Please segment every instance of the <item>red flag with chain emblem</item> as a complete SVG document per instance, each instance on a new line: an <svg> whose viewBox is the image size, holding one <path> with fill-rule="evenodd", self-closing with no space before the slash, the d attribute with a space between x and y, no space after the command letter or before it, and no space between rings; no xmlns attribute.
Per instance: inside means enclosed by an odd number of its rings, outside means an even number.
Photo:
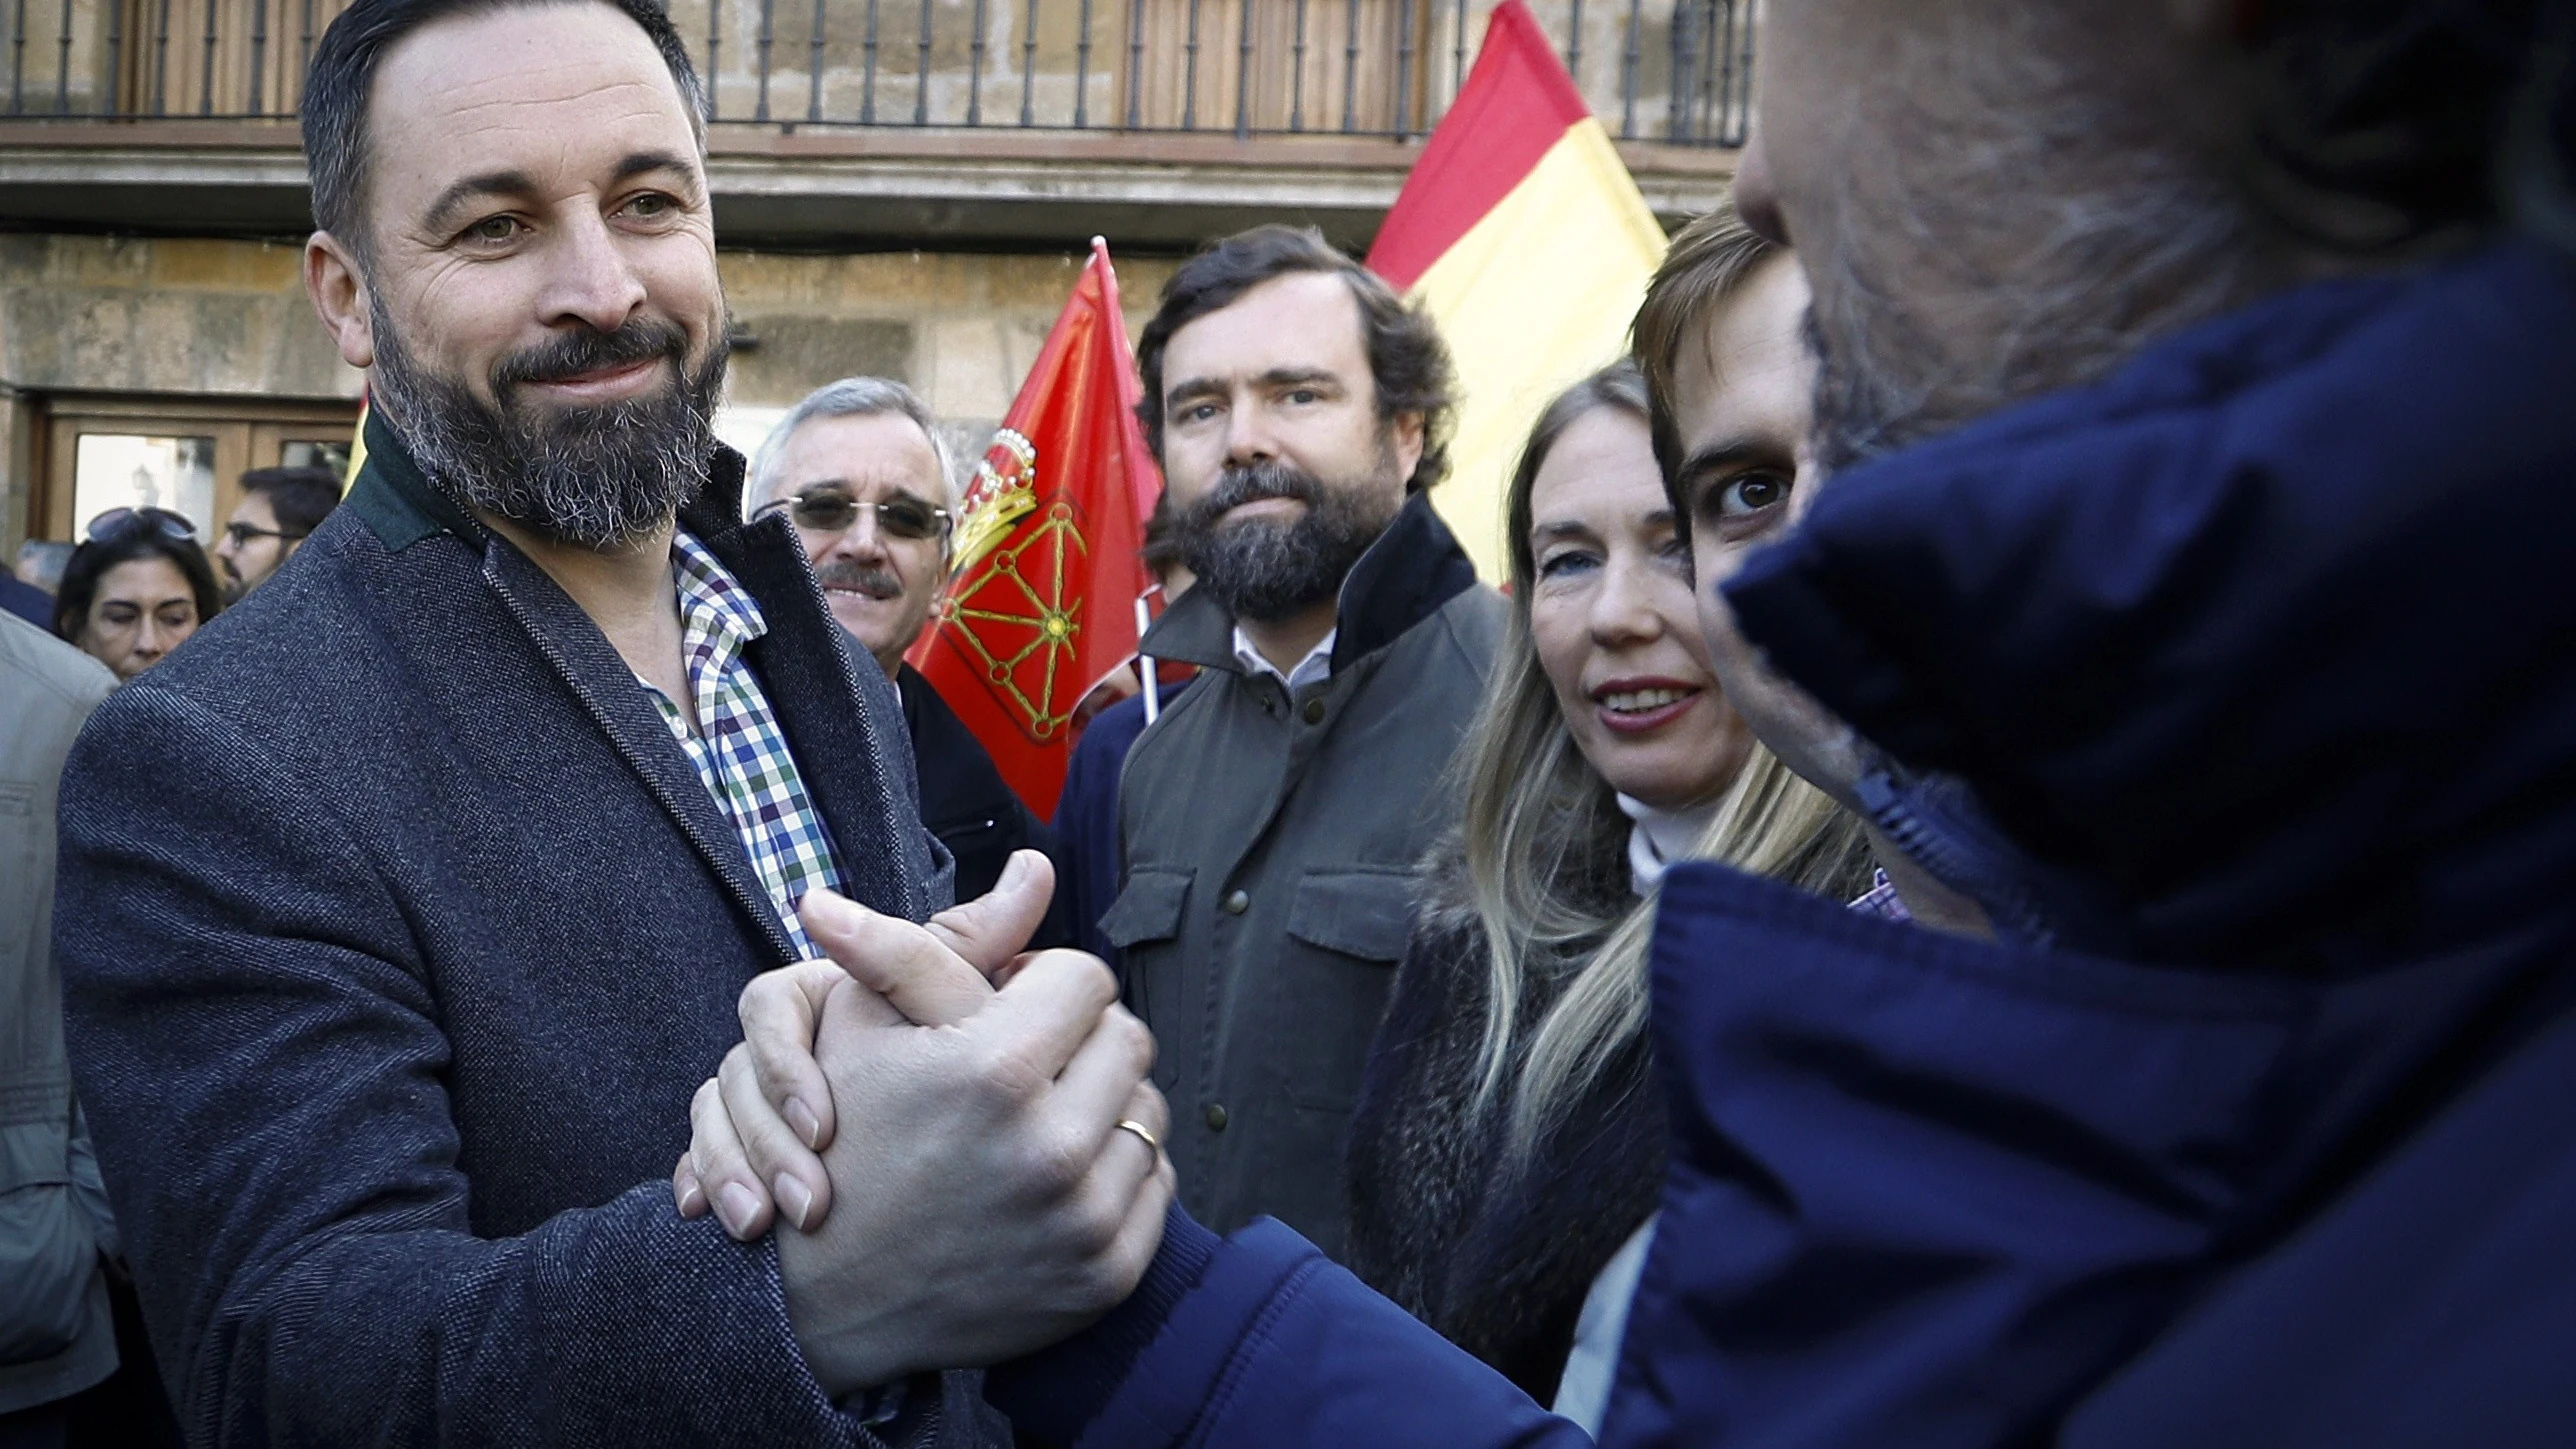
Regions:
<svg viewBox="0 0 2576 1449"><path fill-rule="evenodd" d="M1144 526L1162 486L1134 409L1140 393L1106 242L1094 237L1091 257L969 487L957 530L949 580L926 631L906 655L989 751L1003 778L1036 816L1051 820L1066 771L1078 703L1137 653L1136 603L1152 583L1140 558Z"/></svg>

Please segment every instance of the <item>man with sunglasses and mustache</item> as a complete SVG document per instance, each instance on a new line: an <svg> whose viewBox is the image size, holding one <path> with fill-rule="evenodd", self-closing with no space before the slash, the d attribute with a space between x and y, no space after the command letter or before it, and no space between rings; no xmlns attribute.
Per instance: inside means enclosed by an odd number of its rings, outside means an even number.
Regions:
<svg viewBox="0 0 2576 1449"><path fill-rule="evenodd" d="M715 1182L673 1196L695 1092L738 1038L737 996L754 975L824 954L874 960L868 945L950 946L997 967L1025 941L1043 898L1032 886L948 912L952 872L916 808L909 749L884 672L844 643L785 518L744 518L741 461L713 438L726 335L705 166L705 94L660 0L354 0L316 46L301 116L318 229L304 250L306 288L340 353L372 386L366 469L288 567L92 717L66 768L56 929L71 1058L161 1368L192 1443L962 1445L993 1443L970 1376L929 1372L988 1363L1068 1330L1137 1282L1171 1197L1145 1037L1096 961L1040 952L959 1032L915 1033L886 999L852 985L826 1001L833 1094L800 1121L842 1186L821 1232L765 1234L770 1210Z"/></svg>
<svg viewBox="0 0 2576 1449"><path fill-rule="evenodd" d="M1014 852L1035 847L1054 856L1055 839L1002 779L987 750L904 657L924 628L945 580L960 501L953 463L927 404L900 381L854 376L825 385L801 400L775 425L750 464L748 493L754 520L781 514L790 520L833 616L895 684L913 751L923 820L956 860L956 897L971 901L994 889ZM1058 890L1031 949L1071 944L1062 891Z"/></svg>
<svg viewBox="0 0 2576 1449"><path fill-rule="evenodd" d="M1118 791L1125 883L1100 925L1120 953L1127 1000L1160 1039L1157 1081L1175 1105L1168 1147L1192 1213L1227 1228L1274 1215L1333 1253L1343 1239L1342 1138L1410 920L1413 866L1458 808L1440 780L1481 698L1506 611L1430 506L1429 491L1445 474L1452 377L1447 351L1430 321L1313 231L1266 225L1221 241L1176 271L1139 343L1144 431L1163 468L1181 554L1197 580L1148 631L1145 653L1199 666L1203 676L1132 747Z"/></svg>

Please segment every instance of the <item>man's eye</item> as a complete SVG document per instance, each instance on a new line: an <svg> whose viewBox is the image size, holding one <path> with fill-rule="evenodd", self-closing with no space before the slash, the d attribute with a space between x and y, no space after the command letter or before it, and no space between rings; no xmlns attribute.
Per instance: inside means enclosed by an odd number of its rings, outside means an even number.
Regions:
<svg viewBox="0 0 2576 1449"><path fill-rule="evenodd" d="M513 239L524 229L517 218L505 214L485 218L469 226L464 234L468 239L485 243L503 243Z"/></svg>
<svg viewBox="0 0 2576 1449"><path fill-rule="evenodd" d="M650 192L637 195L627 203L626 210L632 215L641 219L657 219L678 210L677 200L665 194Z"/></svg>
<svg viewBox="0 0 2576 1449"><path fill-rule="evenodd" d="M1215 416L1217 409L1211 404L1202 403L1184 407L1180 412L1178 420L1185 423L1197 423L1207 421Z"/></svg>
<svg viewBox="0 0 2576 1449"><path fill-rule="evenodd" d="M1287 393L1287 400L1298 405L1309 405L1320 401L1320 394L1311 389L1298 389Z"/></svg>
<svg viewBox="0 0 2576 1449"><path fill-rule="evenodd" d="M1779 506L1788 500L1792 486L1787 481L1768 474L1748 473L1731 480L1721 487L1717 501L1719 517L1740 518Z"/></svg>

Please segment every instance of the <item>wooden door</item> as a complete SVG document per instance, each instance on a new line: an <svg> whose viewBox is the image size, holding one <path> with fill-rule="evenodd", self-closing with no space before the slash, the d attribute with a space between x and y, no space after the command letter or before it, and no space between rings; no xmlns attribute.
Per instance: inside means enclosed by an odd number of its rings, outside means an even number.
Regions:
<svg viewBox="0 0 2576 1449"><path fill-rule="evenodd" d="M291 463L344 464L357 417L355 402L260 402L191 398L78 397L48 400L38 476L43 486L30 515L31 537L77 542L90 519L112 507L162 506L189 518L207 547L240 498L239 475L248 469Z"/></svg>

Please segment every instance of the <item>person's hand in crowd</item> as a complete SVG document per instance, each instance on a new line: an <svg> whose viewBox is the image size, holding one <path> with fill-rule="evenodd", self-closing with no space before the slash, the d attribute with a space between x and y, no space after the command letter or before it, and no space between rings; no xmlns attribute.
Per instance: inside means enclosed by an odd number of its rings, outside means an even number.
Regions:
<svg viewBox="0 0 2576 1449"><path fill-rule="evenodd" d="M1097 960L1073 951L1015 955L1042 907L1048 883L1042 859L1018 862L993 894L924 928L819 893L806 904L808 931L854 978L830 983L812 962L774 974L744 1019L766 1042L732 1073L750 1089L740 1118L722 1079L699 1097L692 1152L674 1189L704 1211L707 1182L777 1181L787 1170L762 1159L821 1149L821 1187L838 1199L826 1223L817 1191L803 1216L810 1230L777 1237L791 1320L816 1377L835 1394L928 1368L984 1365L1055 1341L1125 1298L1150 1262L1174 1187L1170 1165L1156 1146L1169 1115L1150 1083L1151 1035L1115 1003L1115 984ZM769 1057L778 1095L763 1095L754 1056ZM812 1132L789 1126L783 1103L803 1101ZM868 1127L842 1135L831 1126L843 1114Z"/></svg>
<svg viewBox="0 0 2576 1449"><path fill-rule="evenodd" d="M821 1225L830 1210L831 1185L820 1156L835 1136L836 1111L815 1051L815 1034L833 990L875 989L909 1020L922 1026L953 1026L981 1008L1023 957L1020 951L1048 909L1054 868L1043 851L1015 851L990 893L916 924L867 911L826 890L813 893L802 913L809 937L833 959L809 960L761 974L746 987L737 1006L744 1034L692 1100L692 1143L674 1168L673 1189L683 1218L714 1212L732 1236L748 1242L768 1231L782 1208L789 1224L806 1231Z"/></svg>

